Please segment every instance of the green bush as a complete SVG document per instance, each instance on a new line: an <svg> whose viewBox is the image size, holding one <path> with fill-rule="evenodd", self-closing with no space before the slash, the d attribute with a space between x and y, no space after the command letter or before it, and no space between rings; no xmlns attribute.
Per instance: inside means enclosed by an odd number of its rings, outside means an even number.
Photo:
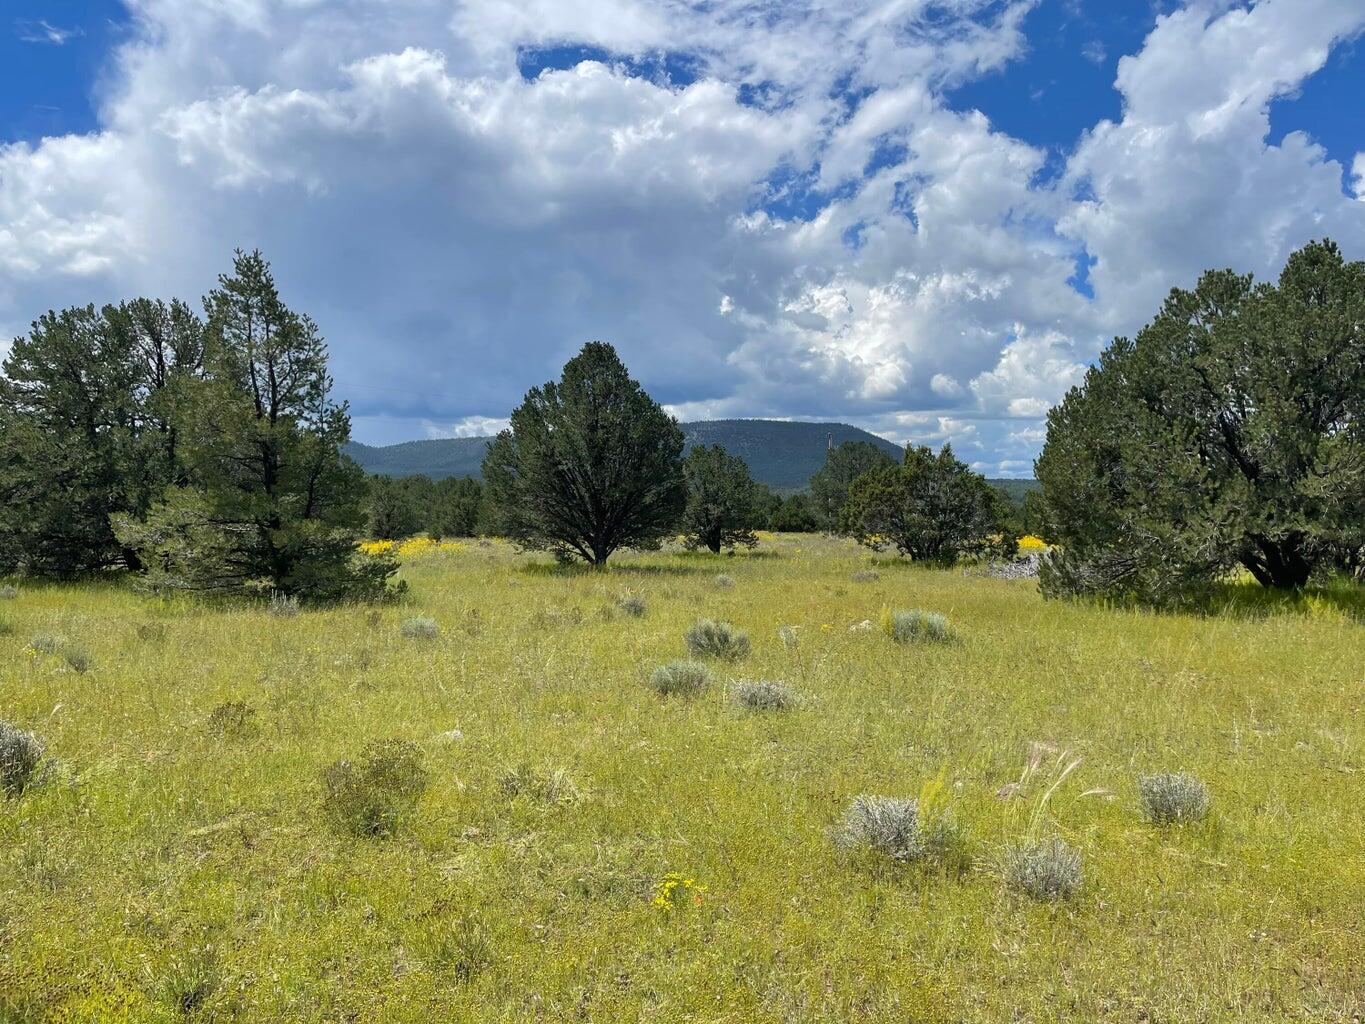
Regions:
<svg viewBox="0 0 1365 1024"><path fill-rule="evenodd" d="M429 779L420 749L410 742L398 738L373 742L367 746L357 761L342 759L327 767L323 772L324 804L328 817L342 830L358 836L381 836L391 834L402 815L412 810L426 789Z"/></svg>

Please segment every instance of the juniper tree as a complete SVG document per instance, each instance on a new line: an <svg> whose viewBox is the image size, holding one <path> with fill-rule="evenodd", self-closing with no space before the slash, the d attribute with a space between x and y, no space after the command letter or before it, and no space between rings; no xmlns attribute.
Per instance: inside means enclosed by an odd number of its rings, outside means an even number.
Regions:
<svg viewBox="0 0 1365 1024"><path fill-rule="evenodd" d="M826 462L810 479L810 488L817 511L825 530L839 529L841 513L848 499L850 487L857 478L872 471L886 469L896 466L895 460L875 444L865 441L846 441L827 452Z"/></svg>
<svg viewBox="0 0 1365 1024"><path fill-rule="evenodd" d="M140 567L136 553L118 541L109 522L112 514L142 515L164 487L184 475L172 420L184 382L200 374L204 326L184 304L137 300L117 306L72 308L46 314L33 323L29 334L13 341L0 382L0 570L21 564L33 574L64 576L116 566Z"/></svg>
<svg viewBox="0 0 1365 1024"><path fill-rule="evenodd" d="M1365 263L1347 263L1333 242L1309 244L1291 256L1277 284L1254 284L1251 277L1226 270L1204 273L1193 290L1173 289L1156 318L1133 339L1117 338L1088 375L1049 415L1047 442L1037 465L1050 523L1063 550L1045 564L1042 583L1050 594L1101 591L1172 600L1240 565L1267 587L1302 588L1317 567L1345 560L1365 542Z"/></svg>
<svg viewBox="0 0 1365 1024"><path fill-rule="evenodd" d="M698 445L691 450L684 461L684 472L687 484L687 497L682 527L689 547L705 547L717 554L724 547L753 546L758 542L753 530L761 525L762 497L742 458L728 454L721 445Z"/></svg>
<svg viewBox="0 0 1365 1024"><path fill-rule="evenodd" d="M483 477L503 533L527 549L549 550L562 560L580 559L599 566L621 547L651 548L676 531L685 506L686 492L682 466L683 434L675 421L632 378L610 344L591 341L565 366L560 381L533 388L511 416L510 427L494 438L483 461Z"/></svg>
<svg viewBox="0 0 1365 1024"><path fill-rule="evenodd" d="M1014 543L1006 497L955 457L947 443L936 456L928 447L907 447L903 464L863 474L852 483L839 528L876 551L891 545L912 559L952 562L963 553L1012 553Z"/></svg>

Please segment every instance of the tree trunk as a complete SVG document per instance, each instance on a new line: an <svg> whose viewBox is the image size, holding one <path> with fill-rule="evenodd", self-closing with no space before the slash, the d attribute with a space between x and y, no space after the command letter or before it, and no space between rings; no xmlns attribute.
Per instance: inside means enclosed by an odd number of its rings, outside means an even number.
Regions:
<svg viewBox="0 0 1365 1024"><path fill-rule="evenodd" d="M1292 534L1282 540L1274 541L1264 538L1251 538L1253 549L1242 558L1242 563L1263 586L1284 589L1300 589L1306 585L1311 575L1313 566L1304 553L1302 535Z"/></svg>

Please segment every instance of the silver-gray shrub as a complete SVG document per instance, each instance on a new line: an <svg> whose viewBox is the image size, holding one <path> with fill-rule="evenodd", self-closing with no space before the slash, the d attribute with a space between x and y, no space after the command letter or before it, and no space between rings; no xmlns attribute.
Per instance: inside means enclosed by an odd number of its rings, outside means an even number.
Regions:
<svg viewBox="0 0 1365 1024"><path fill-rule="evenodd" d="M11 600L17 598L19 591L17 587L13 585L5 584L7 585L0 585L0 600Z"/></svg>
<svg viewBox="0 0 1365 1024"><path fill-rule="evenodd" d="M654 669L649 678L649 686L662 696L695 696L708 689L712 678L710 669L706 665L699 662L686 660L677 660Z"/></svg>
<svg viewBox="0 0 1365 1024"><path fill-rule="evenodd" d="M29 649L42 654L56 654L63 645L63 639L52 634L43 633L33 636L28 645Z"/></svg>
<svg viewBox="0 0 1365 1024"><path fill-rule="evenodd" d="M627 595L618 602L618 607L621 612L632 617L640 617L644 615L646 611L646 603L643 598L638 595Z"/></svg>
<svg viewBox="0 0 1365 1024"><path fill-rule="evenodd" d="M79 674L84 674L92 668L94 663L93 658L86 648L78 644L67 644L61 650L62 656L70 668Z"/></svg>
<svg viewBox="0 0 1365 1024"><path fill-rule="evenodd" d="M439 627L434 619L423 617L413 617L405 620L400 627L400 632L403 637L411 639L433 639L439 634Z"/></svg>
<svg viewBox="0 0 1365 1024"><path fill-rule="evenodd" d="M782 683L764 680L751 681L745 680L737 683L733 690L735 700L744 708L756 711L780 711L789 710L799 705L799 698L794 690Z"/></svg>
<svg viewBox="0 0 1365 1024"><path fill-rule="evenodd" d="M44 753L44 744L32 733L0 720L0 785L7 796L17 796L23 793L33 780Z"/></svg>
<svg viewBox="0 0 1365 1024"><path fill-rule="evenodd" d="M855 571L851 577L852 581L857 582L873 582L880 579L880 574L875 570L866 569Z"/></svg>
<svg viewBox="0 0 1365 1024"><path fill-rule="evenodd" d="M734 586L735 580L730 576L726 574L717 574L714 579L715 584L721 588L729 588Z"/></svg>
<svg viewBox="0 0 1365 1024"><path fill-rule="evenodd" d="M1208 790L1198 778L1182 773L1159 773L1140 777L1138 781L1138 793L1143 812L1149 820L1158 825L1162 825L1198 821L1206 816L1211 802Z"/></svg>
<svg viewBox="0 0 1365 1024"><path fill-rule="evenodd" d="M713 657L725 660L738 660L750 654L750 642L748 636L727 623L704 618L699 620L686 632L685 641L689 653L694 657Z"/></svg>
<svg viewBox="0 0 1365 1024"><path fill-rule="evenodd" d="M1051 901L1067 899L1079 891L1083 883L1083 870L1080 855L1057 836L1046 840L1018 844L1007 848L1004 853L1003 872L1007 883L1038 900Z"/></svg>
<svg viewBox="0 0 1365 1024"><path fill-rule="evenodd" d="M890 620L890 634L896 642L905 644L918 643L945 643L954 639L955 635L946 618L938 613L914 609L893 611Z"/></svg>
<svg viewBox="0 0 1365 1024"><path fill-rule="evenodd" d="M943 861L962 854L964 843L961 831L945 813L930 822L921 822L917 799L870 795L859 795L846 808L841 825L835 834L836 843L847 849L867 849L902 862Z"/></svg>

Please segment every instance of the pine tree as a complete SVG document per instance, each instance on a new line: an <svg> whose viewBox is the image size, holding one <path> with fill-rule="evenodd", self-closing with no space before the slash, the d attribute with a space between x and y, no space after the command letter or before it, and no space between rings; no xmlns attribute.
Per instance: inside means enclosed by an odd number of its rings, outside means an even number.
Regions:
<svg viewBox="0 0 1365 1024"><path fill-rule="evenodd" d="M125 515L115 521L121 539L143 552L152 586L225 593L277 592L309 599L372 598L381 594L396 565L388 559L358 556L355 549L363 524L364 474L339 449L349 437L348 407L331 401L326 348L314 322L289 310L280 299L268 264L259 252L236 253L233 270L206 299L205 378L188 389L175 422L188 473L185 486L173 488L142 522Z"/></svg>

